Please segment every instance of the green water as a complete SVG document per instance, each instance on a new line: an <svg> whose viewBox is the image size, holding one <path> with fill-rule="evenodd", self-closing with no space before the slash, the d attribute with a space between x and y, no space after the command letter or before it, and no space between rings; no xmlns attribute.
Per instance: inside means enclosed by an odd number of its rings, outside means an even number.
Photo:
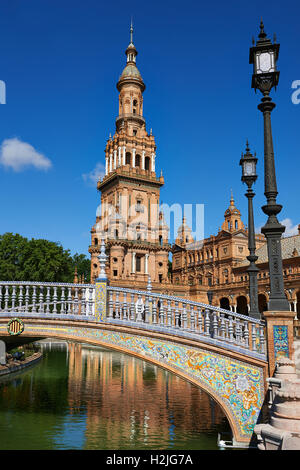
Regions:
<svg viewBox="0 0 300 470"><path fill-rule="evenodd" d="M91 347L74 343L70 343L63 347L43 347L44 356L41 362L21 374L0 381L0 450L31 449L106 449L110 450L131 449L217 449L217 433L229 430L227 420L218 405L203 391L173 374L139 359L106 349Z"/></svg>

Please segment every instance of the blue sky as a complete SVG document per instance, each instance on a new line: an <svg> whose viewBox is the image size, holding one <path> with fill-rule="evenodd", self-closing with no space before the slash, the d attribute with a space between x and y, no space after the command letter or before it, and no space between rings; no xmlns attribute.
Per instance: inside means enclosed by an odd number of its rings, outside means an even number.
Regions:
<svg viewBox="0 0 300 470"><path fill-rule="evenodd" d="M267 220L260 207L265 203L263 181L263 120L257 108L261 97L251 89L251 67L248 62L252 36L258 36L260 17L264 20L266 32L272 37L275 31L281 45L278 66L280 73L279 88L271 94L277 106L272 114L272 120L278 189L278 202L284 206L279 219L288 219L291 227L299 223L299 136L300 106L292 103L292 82L300 79L300 53L299 2L293 1L225 1L205 2L153 1L109 2L90 0L2 0L0 6L0 79L6 83L6 105L0 105L0 136L1 154L0 177L1 207L0 234L9 231L31 237L58 241L72 252L88 253L90 234L100 197L95 188L82 176L89 174L100 163L104 163L104 150L109 133L114 133L118 106L116 83L125 65L125 50L129 42L129 28L131 15L134 22L134 41L138 52L137 63L146 84L144 96L144 113L148 130L152 128L156 139L158 171L163 170L165 185L161 192L163 203L205 203L205 236L216 233L223 220L223 214L229 203L231 187L243 219L247 223L246 187L240 182L241 172L239 160L248 137L252 151L257 151L259 177L255 187L255 224L260 227ZM3 158L6 141L28 143L25 151L40 158L36 166L8 167Z"/></svg>

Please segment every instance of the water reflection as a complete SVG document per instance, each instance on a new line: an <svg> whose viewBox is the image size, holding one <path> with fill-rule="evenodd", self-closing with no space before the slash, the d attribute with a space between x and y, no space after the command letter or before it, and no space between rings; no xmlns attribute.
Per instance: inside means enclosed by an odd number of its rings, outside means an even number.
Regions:
<svg viewBox="0 0 300 470"><path fill-rule="evenodd" d="M228 423L221 409L207 394L195 386L165 370L136 358L106 349L92 347L76 343L68 343L59 349L43 345L44 358L41 363L21 376L21 384L14 381L4 383L0 388L0 443L1 448L81 449L216 449L217 432L228 430ZM4 436L3 418L11 426L17 447L13 447ZM18 436L18 416L25 425L26 433Z"/></svg>

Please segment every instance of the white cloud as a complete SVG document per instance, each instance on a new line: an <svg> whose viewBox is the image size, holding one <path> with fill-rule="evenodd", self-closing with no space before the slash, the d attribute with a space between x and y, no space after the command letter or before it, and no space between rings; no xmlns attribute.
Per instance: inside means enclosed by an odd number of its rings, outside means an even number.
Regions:
<svg viewBox="0 0 300 470"><path fill-rule="evenodd" d="M105 175L105 167L102 163L98 162L93 170L90 172L82 175L84 181L94 186L95 186L100 178L102 179Z"/></svg>
<svg viewBox="0 0 300 470"><path fill-rule="evenodd" d="M279 222L286 227L285 231L283 234L284 237L286 237L299 234L298 233L298 224L294 225L293 224L292 220L288 218L287 218Z"/></svg>
<svg viewBox="0 0 300 470"><path fill-rule="evenodd" d="M46 157L42 154L36 151L33 146L28 143L22 141L17 138L13 138L9 139L5 139L2 143L0 153L0 162L4 167L11 168L15 171L18 172L29 166L32 166L40 170L48 170L52 165L51 161Z"/></svg>
<svg viewBox="0 0 300 470"><path fill-rule="evenodd" d="M285 232L283 233L283 237L287 237L295 235L299 234L298 233L298 224L294 225L293 224L292 220L289 218L287 218L283 220L279 223L285 226ZM258 227L255 230L256 233L261 233L261 229L263 225Z"/></svg>

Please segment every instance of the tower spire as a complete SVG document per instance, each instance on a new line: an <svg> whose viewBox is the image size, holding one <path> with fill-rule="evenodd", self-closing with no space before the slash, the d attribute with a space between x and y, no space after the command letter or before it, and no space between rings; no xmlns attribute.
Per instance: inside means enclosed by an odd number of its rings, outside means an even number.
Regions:
<svg viewBox="0 0 300 470"><path fill-rule="evenodd" d="M132 18L131 16L131 20L130 33L130 44L133 44L133 23Z"/></svg>

